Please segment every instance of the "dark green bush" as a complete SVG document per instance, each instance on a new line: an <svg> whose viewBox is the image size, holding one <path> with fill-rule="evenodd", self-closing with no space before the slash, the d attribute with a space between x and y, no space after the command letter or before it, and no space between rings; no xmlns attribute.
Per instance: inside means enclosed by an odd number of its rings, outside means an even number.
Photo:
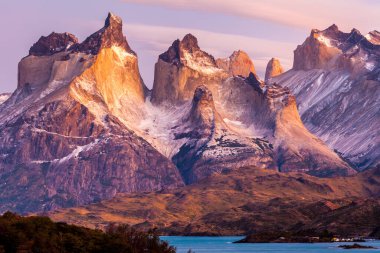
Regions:
<svg viewBox="0 0 380 253"><path fill-rule="evenodd" d="M58 222L57 224L46 217L24 217L8 212L0 217L0 253L4 252L9 253L27 252L40 253L83 253L87 252L94 253L171 253L175 253L175 249L164 242L160 240L155 230L144 232L138 231L126 225L110 225L106 231L94 230Z"/></svg>

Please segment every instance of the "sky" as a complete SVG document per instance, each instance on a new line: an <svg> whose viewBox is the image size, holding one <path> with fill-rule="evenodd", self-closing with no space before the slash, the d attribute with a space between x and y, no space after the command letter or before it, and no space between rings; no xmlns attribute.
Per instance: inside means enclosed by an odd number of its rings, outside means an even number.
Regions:
<svg viewBox="0 0 380 253"><path fill-rule="evenodd" d="M28 54L28 50L39 37L54 32L71 32L81 41L102 27L109 11L123 18L124 32L131 47L138 54L140 71L147 86L152 87L153 82L154 66L159 54L165 51L175 39L181 38L188 33L195 35L202 49L217 58L226 58L235 50L247 51L253 61L259 76L263 77L267 62L273 57L279 58L285 69L290 69L293 61L293 51L297 45L302 44L313 28L324 29L335 23L343 31L348 32L355 27L365 34L373 30L380 30L380 0L236 0L67 0L63 1L53 0L0 0L0 22L2 26L2 34L0 38L0 93L14 91L17 86L17 66L19 61Z"/></svg>

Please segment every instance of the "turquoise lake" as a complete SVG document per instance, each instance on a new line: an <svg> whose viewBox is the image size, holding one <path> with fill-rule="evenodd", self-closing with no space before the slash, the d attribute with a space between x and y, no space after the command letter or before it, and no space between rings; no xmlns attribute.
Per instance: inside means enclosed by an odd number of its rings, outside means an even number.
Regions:
<svg viewBox="0 0 380 253"><path fill-rule="evenodd" d="M355 249L347 250L338 248L339 245L344 244L353 244L351 243L316 243L312 244L296 243L283 243L247 244L233 244L233 242L243 238L244 237L194 237L172 236L164 236L160 239L167 241L172 245L176 247L178 253L187 253L190 248L195 253L211 253L215 252L222 253L248 253L253 252L262 253L269 252L274 253L278 252L283 253L312 252L310 253L339 252L346 252L350 253L365 252L380 252L380 241L371 241L359 244L373 246L379 249L361 249L353 250Z"/></svg>

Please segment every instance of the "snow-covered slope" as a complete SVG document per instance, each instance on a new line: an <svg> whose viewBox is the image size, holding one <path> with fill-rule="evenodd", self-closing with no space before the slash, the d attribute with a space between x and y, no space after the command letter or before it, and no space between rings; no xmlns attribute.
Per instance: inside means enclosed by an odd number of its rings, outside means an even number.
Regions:
<svg viewBox="0 0 380 253"><path fill-rule="evenodd" d="M11 93L4 93L0 94L0 105L6 101L11 95Z"/></svg>
<svg viewBox="0 0 380 253"><path fill-rule="evenodd" d="M380 159L380 116L379 112L380 104L380 46L374 43L374 39L368 40L368 36L362 36L355 28L349 33L343 33L334 25L323 31L313 30L309 38L300 46L296 49L293 69L277 77L272 78L270 82L289 87L296 96L300 113L305 124L310 131L315 134L343 156L351 161L358 169L363 170L379 163ZM373 38L377 34L373 33Z"/></svg>

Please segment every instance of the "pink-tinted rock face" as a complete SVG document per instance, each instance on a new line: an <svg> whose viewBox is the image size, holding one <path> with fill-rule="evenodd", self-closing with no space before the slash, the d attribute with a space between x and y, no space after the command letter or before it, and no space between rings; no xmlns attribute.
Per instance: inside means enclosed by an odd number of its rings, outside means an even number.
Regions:
<svg viewBox="0 0 380 253"><path fill-rule="evenodd" d="M254 65L252 61L246 52L239 50L238 51L234 51L232 55L229 58L225 59L217 59L216 63L217 63L218 67L223 69L233 76L239 76L248 77L250 73L252 73L256 75L256 73Z"/></svg>
<svg viewBox="0 0 380 253"><path fill-rule="evenodd" d="M272 58L268 63L266 69L265 77L265 81L267 81L271 78L279 75L283 73L284 71L282 66L281 65L279 60L275 58Z"/></svg>
<svg viewBox="0 0 380 253"><path fill-rule="evenodd" d="M195 90L200 84L207 83L220 83L221 80L227 78L228 74L217 66L214 57L200 49L197 39L193 35L188 34L181 40L175 40L166 52L160 55L158 61L155 66L155 76L152 92L152 102L155 104L160 104L164 102L171 103L181 103L192 98Z"/></svg>
<svg viewBox="0 0 380 253"><path fill-rule="evenodd" d="M311 31L311 35L307 38L303 44L298 46L294 52L294 57L293 70L331 69L329 70L336 69L351 71L357 71L355 65L357 64L354 60L355 58L359 58L368 52L375 52L378 56L379 52L379 45L370 41L370 35L366 37L361 34L358 30L352 29L350 33L341 32L336 25L333 25L322 31L315 29ZM377 37L377 33L373 33L373 38L375 41Z"/></svg>
<svg viewBox="0 0 380 253"><path fill-rule="evenodd" d="M327 67L327 63L342 52L337 48L329 46L330 40L321 34L313 30L310 35L302 45L298 46L294 52L294 58L293 69L298 70L322 69L322 68Z"/></svg>

